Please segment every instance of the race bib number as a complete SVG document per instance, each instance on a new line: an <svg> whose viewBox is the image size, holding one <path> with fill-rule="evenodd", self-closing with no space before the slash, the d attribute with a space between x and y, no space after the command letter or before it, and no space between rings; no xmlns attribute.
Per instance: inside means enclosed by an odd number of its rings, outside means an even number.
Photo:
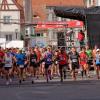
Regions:
<svg viewBox="0 0 100 100"><path fill-rule="evenodd" d="M33 59L30 61L35 62L36 62L36 59Z"/></svg>
<svg viewBox="0 0 100 100"><path fill-rule="evenodd" d="M19 65L20 68L24 68L24 65Z"/></svg>
<svg viewBox="0 0 100 100"><path fill-rule="evenodd" d="M55 64L58 64L58 61L56 61Z"/></svg>
<svg viewBox="0 0 100 100"><path fill-rule="evenodd" d="M77 59L73 59L72 62L77 62L78 60Z"/></svg>
<svg viewBox="0 0 100 100"><path fill-rule="evenodd" d="M46 60L49 62L51 62L51 59L49 58Z"/></svg>
<svg viewBox="0 0 100 100"><path fill-rule="evenodd" d="M64 60L66 59L63 57L61 57L62 62Z"/></svg>

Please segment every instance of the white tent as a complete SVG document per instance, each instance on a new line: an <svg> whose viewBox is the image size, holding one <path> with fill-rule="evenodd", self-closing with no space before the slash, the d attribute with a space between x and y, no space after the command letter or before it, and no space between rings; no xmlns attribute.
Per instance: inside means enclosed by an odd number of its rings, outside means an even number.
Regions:
<svg viewBox="0 0 100 100"><path fill-rule="evenodd" d="M24 41L19 41L21 40L18 41L17 39L16 41L12 41L7 43L7 42L1 45L1 47L6 48L4 47L9 48L18 48L22 49L24 46Z"/></svg>

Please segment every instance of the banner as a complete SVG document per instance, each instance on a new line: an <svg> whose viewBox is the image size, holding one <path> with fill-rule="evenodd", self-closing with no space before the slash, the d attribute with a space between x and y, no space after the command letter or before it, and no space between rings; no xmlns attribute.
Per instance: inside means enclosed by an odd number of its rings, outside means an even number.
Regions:
<svg viewBox="0 0 100 100"><path fill-rule="evenodd" d="M63 22L59 21L53 22L46 22L42 23L44 22L39 22L36 27L38 30L38 28L41 29L49 29L62 28L79 28L83 27L84 23L83 25L83 22L75 20L71 21L64 22L62 21Z"/></svg>

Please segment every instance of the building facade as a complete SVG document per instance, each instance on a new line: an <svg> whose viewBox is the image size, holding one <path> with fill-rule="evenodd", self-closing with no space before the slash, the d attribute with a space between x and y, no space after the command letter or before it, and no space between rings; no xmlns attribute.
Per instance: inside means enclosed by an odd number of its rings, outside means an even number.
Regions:
<svg viewBox="0 0 100 100"><path fill-rule="evenodd" d="M98 5L99 1L98 3L99 0L84 0L85 6L88 7L94 6Z"/></svg>
<svg viewBox="0 0 100 100"><path fill-rule="evenodd" d="M24 21L24 16L23 18L24 14L22 7L18 4L16 0L0 0L0 38L5 38L7 42L14 40L20 40L20 38L22 30L23 24L22 24Z"/></svg>
<svg viewBox="0 0 100 100"><path fill-rule="evenodd" d="M32 7L33 13L32 18L33 16L33 22L31 23L36 22L48 22L52 21L50 22L57 21L61 21L65 22L63 21L68 21L69 19L60 18L56 16L53 10L53 7L56 6L84 6L84 4L83 0L67 0L69 1L63 0L39 0L35 1L37 0L32 0ZM63 29L54 29L50 28L44 29L39 29L35 28L35 31L34 31L36 35L35 39L36 38L35 42L36 40L36 44L38 44L41 42L42 43L47 43L44 45L55 45L53 46L57 45L57 32L63 30L61 31L66 32L65 26ZM24 2L25 1L29 3L28 0L23 0ZM22 2L22 0L21 1L19 0L16 1L23 3ZM29 5L27 4L25 8ZM34 38L34 34L33 37L30 38ZM75 31L76 33L76 30ZM44 35L41 35L42 34ZM45 39L45 42L44 41ZM39 43L38 42L39 40Z"/></svg>

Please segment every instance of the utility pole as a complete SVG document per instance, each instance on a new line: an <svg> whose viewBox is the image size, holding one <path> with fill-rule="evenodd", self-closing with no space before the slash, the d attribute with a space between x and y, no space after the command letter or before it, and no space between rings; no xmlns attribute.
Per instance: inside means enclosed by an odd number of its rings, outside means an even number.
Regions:
<svg viewBox="0 0 100 100"><path fill-rule="evenodd" d="M32 0L24 0L24 5L25 19L25 23L32 23L33 19L33 15L32 6ZM25 47L30 47L31 34L33 33L33 26L28 26L26 27L25 28Z"/></svg>

